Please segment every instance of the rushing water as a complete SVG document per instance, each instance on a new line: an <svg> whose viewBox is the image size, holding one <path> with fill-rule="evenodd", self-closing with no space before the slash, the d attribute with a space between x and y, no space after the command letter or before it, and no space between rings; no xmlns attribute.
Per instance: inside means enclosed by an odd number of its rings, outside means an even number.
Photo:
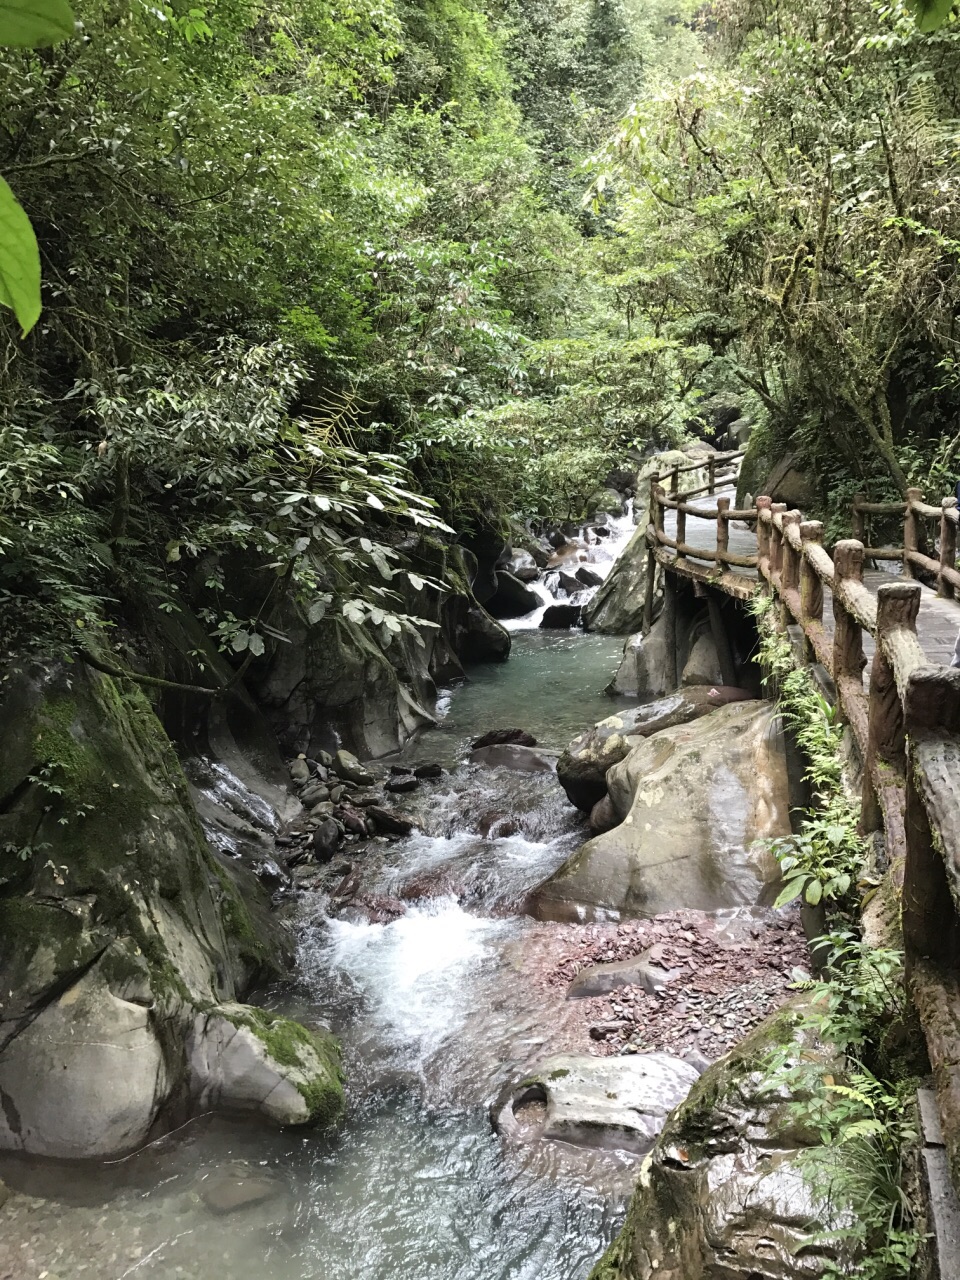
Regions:
<svg viewBox="0 0 960 1280"><path fill-rule="evenodd" d="M23 1230L22 1276L220 1280L583 1280L616 1229L635 1167L627 1157L562 1148L526 1153L505 1150L488 1121L489 1106L506 1082L558 1047L565 1020L562 998L550 1009L523 979L525 949L545 928L516 911L526 891L557 867L584 836L553 775L518 774L464 763L470 739L491 728L523 727L554 750L615 706L602 692L619 658L620 642L606 637L532 630L533 616L518 624L510 663L472 671L470 683L448 695L443 723L404 750L405 761L440 760L450 772L408 801L420 827L410 838L371 851L364 864L365 890L412 899L405 914L387 924L331 913L322 894L305 894L299 912L300 945L296 988L270 994L272 1003L300 1017L330 1026L341 1036L351 1097L347 1124L335 1138L206 1117L127 1160L76 1171L47 1163L0 1160L0 1176L34 1200L19 1202L7 1229ZM216 1212L216 1187L232 1181L260 1197L231 1212ZM629 532L626 520L615 541L617 549Z"/></svg>

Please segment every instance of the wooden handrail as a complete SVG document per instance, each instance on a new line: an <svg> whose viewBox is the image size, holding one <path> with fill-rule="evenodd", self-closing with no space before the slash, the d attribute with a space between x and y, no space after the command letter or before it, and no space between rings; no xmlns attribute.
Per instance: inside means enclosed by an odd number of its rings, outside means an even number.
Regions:
<svg viewBox="0 0 960 1280"><path fill-rule="evenodd" d="M910 990L920 1015L937 1084L941 1115L952 1168L960 1172L960 808L960 670L930 663L916 633L922 589L920 574L934 582L941 598L958 599L960 575L956 565L960 519L956 497L947 497L937 506L925 502L919 490L909 489L904 502L872 503L859 494L852 505L853 538L839 541L830 552L823 544L823 526L761 494L748 510L732 510L729 497L719 497L713 507L695 506L690 500L705 488L679 492L679 475L703 464L671 470L671 497L656 476L651 481L644 626L652 625L655 564L745 599L756 589L753 580L726 568L755 568L760 587L776 600L779 625L796 624L802 637L805 660L821 664L833 682L840 711L849 726L863 762L862 825L866 833L883 825L889 866L902 889L902 917ZM903 542L901 547L867 547L869 517L903 517ZM871 592L863 582L863 562L877 559L900 561L904 575ZM755 527L757 555L732 554L728 548L731 520ZM695 547L686 538L687 518L713 521L715 546ZM925 521L939 521L937 554L930 554ZM865 635L872 639L874 651L867 685L863 680ZM665 534L665 511L676 511L676 538ZM824 600L830 593L833 633L824 626ZM717 465L708 469L712 483L717 479Z"/></svg>

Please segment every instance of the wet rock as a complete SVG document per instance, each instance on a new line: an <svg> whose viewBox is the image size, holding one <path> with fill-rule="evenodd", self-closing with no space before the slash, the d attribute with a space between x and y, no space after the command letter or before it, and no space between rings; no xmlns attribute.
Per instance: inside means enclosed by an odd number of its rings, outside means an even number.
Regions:
<svg viewBox="0 0 960 1280"><path fill-rule="evenodd" d="M363 836L367 834L367 826L363 815L351 807L344 805L339 809L339 815L346 831L352 834Z"/></svg>
<svg viewBox="0 0 960 1280"><path fill-rule="evenodd" d="M488 732L473 741L471 745L474 751L485 747L503 744L512 744L535 748L538 740L532 735L521 729L501 729Z"/></svg>
<svg viewBox="0 0 960 1280"><path fill-rule="evenodd" d="M391 764L389 769L390 775L398 776L409 775L413 773L413 769L409 766L396 764Z"/></svg>
<svg viewBox="0 0 960 1280"><path fill-rule="evenodd" d="M248 1209L275 1197L281 1189L279 1181L258 1170L253 1170L242 1166L219 1169L205 1177L200 1188L200 1196L206 1206L216 1215L224 1215L243 1209Z"/></svg>
<svg viewBox="0 0 960 1280"><path fill-rule="evenodd" d="M561 570L558 575L558 584L560 588L570 596L577 594L583 588L577 576Z"/></svg>
<svg viewBox="0 0 960 1280"><path fill-rule="evenodd" d="M415 768L414 773L415 777L421 780L435 780L442 777L444 771L440 764L436 763L432 763L419 766Z"/></svg>
<svg viewBox="0 0 960 1280"><path fill-rule="evenodd" d="M336 754L334 758L334 768L339 778L359 786L369 786L375 782L375 778L360 762L351 752L341 749Z"/></svg>
<svg viewBox="0 0 960 1280"><path fill-rule="evenodd" d="M312 1031L268 1010L240 1004L224 1004L197 1014L187 1046L188 1079L198 1107L257 1112L279 1125L332 1124L343 1114L344 1102L337 1043L328 1033Z"/></svg>
<svg viewBox="0 0 960 1280"><path fill-rule="evenodd" d="M622 495L614 488L605 488L594 492L587 500L586 513L588 519L594 516L599 512L604 512L618 517L623 514L624 507Z"/></svg>
<svg viewBox="0 0 960 1280"><path fill-rule="evenodd" d="M332 800L326 800L320 802L311 809L308 816L310 820L315 820L320 821L333 815L335 806Z"/></svg>
<svg viewBox="0 0 960 1280"><path fill-rule="evenodd" d="M482 816L478 823L478 831L483 839L493 839L504 838L515 834L521 829L517 820L513 815L498 813L489 813Z"/></svg>
<svg viewBox="0 0 960 1280"><path fill-rule="evenodd" d="M402 814L377 804L367 805L366 811L367 815L374 820L378 831L385 833L406 836L415 828L413 820Z"/></svg>
<svg viewBox="0 0 960 1280"><path fill-rule="evenodd" d="M259 881L272 891L285 886L289 883L289 877L276 862L270 859L265 859L253 864L251 868Z"/></svg>
<svg viewBox="0 0 960 1280"><path fill-rule="evenodd" d="M487 610L495 619L507 619L521 617L539 608L542 602L540 596L526 585L509 573L497 571L497 591L487 603Z"/></svg>
<svg viewBox="0 0 960 1280"><path fill-rule="evenodd" d="M511 647L511 634L485 610L479 605L473 605L466 610L459 646L459 651L464 661L469 663L507 660Z"/></svg>
<svg viewBox="0 0 960 1280"><path fill-rule="evenodd" d="M291 779L294 783L305 783L309 781L310 777L310 768L305 757L301 756L292 761L289 766L289 771Z"/></svg>
<svg viewBox="0 0 960 1280"><path fill-rule="evenodd" d="M354 897L359 890L361 882L361 874L359 868L351 867L343 876L332 893L332 897L335 902L341 905Z"/></svg>
<svg viewBox="0 0 960 1280"><path fill-rule="evenodd" d="M558 777L571 802L587 813L607 792L606 771L626 757L631 749L656 732L695 720L722 706L751 698L748 690L719 685L707 688L696 687L674 693L664 698L622 711L601 721L574 740L561 755L557 767Z"/></svg>
<svg viewBox="0 0 960 1280"><path fill-rule="evenodd" d="M522 583L528 583L536 580L540 574L540 569L532 554L525 550L515 550L504 566L509 573Z"/></svg>
<svg viewBox="0 0 960 1280"><path fill-rule="evenodd" d="M327 780L327 768L317 760L307 758L306 762L313 776L323 783Z"/></svg>
<svg viewBox="0 0 960 1280"><path fill-rule="evenodd" d="M586 566L581 566L576 572L576 579L581 586L589 588L602 586L603 578L599 574Z"/></svg>
<svg viewBox="0 0 960 1280"><path fill-rule="evenodd" d="M699 1078L693 1067L668 1054L637 1055L631 1058L561 1054L545 1060L521 1082L506 1089L494 1106L493 1117L498 1131L511 1141L527 1141L542 1137L593 1147L626 1150L641 1154L650 1150L670 1111L681 1103ZM542 1118L530 1133L518 1122L517 1113L530 1100L546 1104Z"/></svg>
<svg viewBox="0 0 960 1280"><path fill-rule="evenodd" d="M773 1088L765 1074L770 1056L778 1047L794 1044L807 1062L820 1060L829 1071L829 1056L808 1032L798 1029L801 1003L776 1013L725 1057L706 1068L685 1100L668 1118L644 1168L622 1231L592 1274L593 1280L793 1280L815 1280L827 1271L853 1275L856 1265L846 1233L857 1211L844 1184L828 1175L834 1152L808 1147L814 1130L798 1125L791 1112L789 1090L783 1085ZM814 1179L803 1173L818 1150L822 1153L824 1193L813 1190ZM819 1239L810 1232L814 1222Z"/></svg>
<svg viewBox="0 0 960 1280"><path fill-rule="evenodd" d="M781 724L768 703L743 700L721 708L698 721L659 732L642 741L606 773L613 809L622 822L614 829L589 841L533 895L534 912L544 919L583 919L600 910L630 915L655 915L684 906L708 911L756 903L769 897L778 878L777 866L762 841L790 833L791 790Z"/></svg>
<svg viewBox="0 0 960 1280"><path fill-rule="evenodd" d="M408 793L417 790L420 784L419 778L412 774L407 775L396 776L387 781L385 785L385 790L392 793Z"/></svg>
<svg viewBox="0 0 960 1280"><path fill-rule="evenodd" d="M321 802L329 800L330 796L330 791L327 786L320 784L306 786L300 796L301 802L305 808L310 809Z"/></svg>
<svg viewBox="0 0 960 1280"><path fill-rule="evenodd" d="M548 629L567 630L580 625L584 606L568 604L557 604L546 607L539 625L541 629Z"/></svg>
<svg viewBox="0 0 960 1280"><path fill-rule="evenodd" d="M590 830L595 836L610 830L618 824L618 820L609 797L605 794L591 809L589 821Z"/></svg>
<svg viewBox="0 0 960 1280"><path fill-rule="evenodd" d="M525 773L545 773L554 772L556 765L555 758L533 748L519 745L495 745L474 750L470 756L470 762L491 767L502 767Z"/></svg>
<svg viewBox="0 0 960 1280"><path fill-rule="evenodd" d="M587 998L612 992L628 986L638 986L651 995L679 977L679 971L665 969L652 961L649 950L639 956L625 960L590 966L582 970L572 981L567 992L568 998Z"/></svg>
<svg viewBox="0 0 960 1280"><path fill-rule="evenodd" d="M343 785L338 783L331 787L329 792L330 800L336 807L343 799L345 795L346 789Z"/></svg>
<svg viewBox="0 0 960 1280"><path fill-rule="evenodd" d="M339 846L341 837L340 828L331 816L323 820L313 833L311 840L311 846L318 861L323 862L331 859Z"/></svg>

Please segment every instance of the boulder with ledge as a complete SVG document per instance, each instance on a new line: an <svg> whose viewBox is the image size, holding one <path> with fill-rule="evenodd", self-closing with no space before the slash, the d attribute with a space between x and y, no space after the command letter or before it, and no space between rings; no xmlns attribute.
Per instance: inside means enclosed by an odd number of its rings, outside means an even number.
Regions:
<svg viewBox="0 0 960 1280"><path fill-rule="evenodd" d="M496 1128L506 1140L520 1144L547 1138L578 1145L643 1154L651 1149L670 1112L684 1100L699 1078L696 1068L665 1052L625 1057L597 1057L579 1054L560 1054L545 1060L521 1081L507 1088L494 1105L492 1116ZM523 1113L532 1103L537 1104L530 1123Z"/></svg>
<svg viewBox="0 0 960 1280"><path fill-rule="evenodd" d="M606 771L622 760L642 740L662 730L693 721L728 703L750 699L752 695L745 689L718 685L709 687L697 686L679 691L661 699L619 712L601 721L574 740L561 755L557 767L558 777L571 803L587 813L607 794Z"/></svg>
<svg viewBox="0 0 960 1280"><path fill-rule="evenodd" d="M577 920L615 916L653 916L684 907L708 911L771 901L780 875L767 841L790 834L791 778L781 721L767 702L738 700L696 721L660 731L643 740L606 773L609 795L620 825L589 841L533 894L530 906L540 919Z"/></svg>

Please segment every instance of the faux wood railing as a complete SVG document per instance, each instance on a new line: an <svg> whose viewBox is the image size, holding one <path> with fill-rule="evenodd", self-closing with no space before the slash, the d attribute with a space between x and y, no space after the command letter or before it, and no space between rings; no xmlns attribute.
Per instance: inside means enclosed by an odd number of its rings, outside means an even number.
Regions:
<svg viewBox="0 0 960 1280"><path fill-rule="evenodd" d="M941 598L954 599L960 580L956 565L958 518L956 498L946 498L938 507L925 504L919 491L909 489L905 503L870 503L859 497L854 504L853 527L862 537L838 541L829 552L823 544L823 525L762 495L749 510L731 510L729 498L720 498L712 509L691 505L688 499L704 491L679 492L677 472L670 472L672 496L657 476L651 481L646 616L652 616L654 563L744 599L760 587L776 599L780 626L799 626L805 660L820 663L832 680L841 712L849 725L863 761L862 825L865 832L883 827L889 864L902 894L902 924L910 988L924 1030L934 1074L955 1187L960 1191L960 670L929 662L917 635L917 620L925 574ZM903 547L878 549L863 546L868 516L903 516ZM871 558L900 559L903 575L871 592L863 582L864 561ZM756 530L757 552L751 557L728 551L730 521L737 520ZM716 534L713 547L692 546L685 540L688 517L715 522ZM925 521L939 521L939 554L926 554ZM863 681L865 633L873 639L874 649L867 687ZM677 511L676 538L664 533L665 511ZM825 600L829 594L833 628L824 625ZM756 569L758 578L729 572L734 567Z"/></svg>

